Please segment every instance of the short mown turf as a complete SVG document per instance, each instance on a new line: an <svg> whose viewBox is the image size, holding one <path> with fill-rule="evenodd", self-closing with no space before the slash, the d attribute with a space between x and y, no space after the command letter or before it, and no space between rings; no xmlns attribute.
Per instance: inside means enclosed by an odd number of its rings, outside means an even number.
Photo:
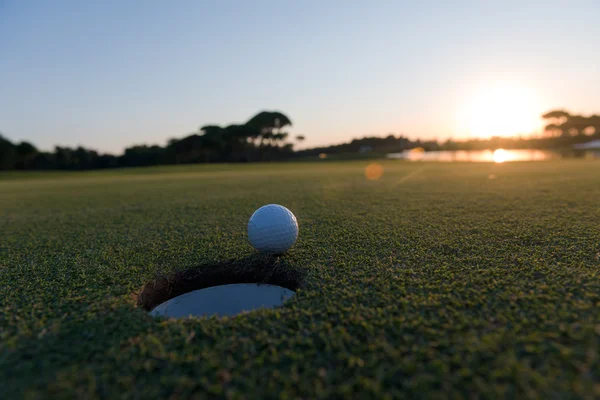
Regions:
<svg viewBox="0 0 600 400"><path fill-rule="evenodd" d="M383 177L367 181L364 170L371 161L174 167L60 174L5 174L0 177L0 398L176 398L221 396L236 398L395 397L594 398L600 395L600 162L580 161L491 164L432 164L383 161ZM301 237L288 255L264 265L288 269L300 285L295 298L281 308L255 312L228 319L165 320L148 317L143 290L160 281L203 268L254 268L257 259L246 239L245 228L252 211L268 202L285 205L297 215Z"/></svg>

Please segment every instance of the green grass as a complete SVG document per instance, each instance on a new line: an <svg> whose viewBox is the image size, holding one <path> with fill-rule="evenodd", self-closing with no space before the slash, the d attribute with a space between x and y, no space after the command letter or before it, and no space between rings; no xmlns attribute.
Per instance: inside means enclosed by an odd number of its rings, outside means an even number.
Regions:
<svg viewBox="0 0 600 400"><path fill-rule="evenodd" d="M0 385L3 398L186 398L191 395L241 398L394 397L594 398L600 396L600 163L590 161L490 164L428 164L383 161L385 172L380 180L366 181L363 172L369 161L175 167L96 172L0 176ZM162 276L227 265L255 268L257 259L246 240L245 229L250 213L265 203L280 203L292 209L300 223L300 236L296 246L276 263L276 268L292 271L301 283L296 297L280 309L264 310L228 319L160 320L148 316L139 297L145 285Z"/></svg>

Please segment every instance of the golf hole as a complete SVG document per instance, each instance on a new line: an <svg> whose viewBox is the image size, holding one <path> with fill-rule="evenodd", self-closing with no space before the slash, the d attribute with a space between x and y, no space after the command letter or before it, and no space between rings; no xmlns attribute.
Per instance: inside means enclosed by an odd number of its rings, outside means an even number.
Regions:
<svg viewBox="0 0 600 400"><path fill-rule="evenodd" d="M299 271L287 265L278 258L253 257L241 260L231 261L215 265L202 265L191 269L162 276L145 285L138 298L138 305L148 311L151 316L173 318L224 316L232 316L259 309L279 307L294 296L296 290L300 285L301 275Z"/></svg>
<svg viewBox="0 0 600 400"><path fill-rule="evenodd" d="M273 308L281 305L296 293L280 286L265 284L267 285L245 283L247 284L235 284L216 286L198 290L178 296L163 303L150 311L150 315L155 316L182 318L192 316L233 316L241 313L263 308Z"/></svg>

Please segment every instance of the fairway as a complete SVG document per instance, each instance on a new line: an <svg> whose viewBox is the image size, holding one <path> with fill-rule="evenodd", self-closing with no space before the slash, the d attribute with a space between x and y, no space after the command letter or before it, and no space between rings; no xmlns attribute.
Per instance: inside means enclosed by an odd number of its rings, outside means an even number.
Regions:
<svg viewBox="0 0 600 400"><path fill-rule="evenodd" d="M0 382L4 398L38 397L121 398L186 398L193 394L201 397L264 398L277 393L282 398L349 397L355 398L410 397L449 397L600 398L600 163L572 160L528 163L416 163L379 160L380 166L367 168L373 161L160 167L74 173L5 173L0 175ZM252 312L237 317L181 320L151 318L139 297L147 284L180 271L222 269L229 265L260 270L274 268L298 287L297 294L281 308ZM277 260L259 259L246 238L247 220L258 207L271 203L287 206L297 217L300 231L295 247Z"/></svg>

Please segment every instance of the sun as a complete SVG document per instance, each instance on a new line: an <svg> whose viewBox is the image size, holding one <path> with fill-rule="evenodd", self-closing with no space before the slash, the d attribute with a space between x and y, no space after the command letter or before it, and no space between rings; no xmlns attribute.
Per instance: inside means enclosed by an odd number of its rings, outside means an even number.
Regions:
<svg viewBox="0 0 600 400"><path fill-rule="evenodd" d="M500 148L501 149L497 149L493 152L492 159L495 163L503 163L511 160L510 153L505 150Z"/></svg>
<svg viewBox="0 0 600 400"><path fill-rule="evenodd" d="M459 112L458 118L461 132L465 132L471 137L487 138L497 136L527 135L538 131L541 125L540 117L541 113L540 103L536 98L535 93L529 89L505 82L499 82L483 88L478 92L471 96L467 103Z"/></svg>

